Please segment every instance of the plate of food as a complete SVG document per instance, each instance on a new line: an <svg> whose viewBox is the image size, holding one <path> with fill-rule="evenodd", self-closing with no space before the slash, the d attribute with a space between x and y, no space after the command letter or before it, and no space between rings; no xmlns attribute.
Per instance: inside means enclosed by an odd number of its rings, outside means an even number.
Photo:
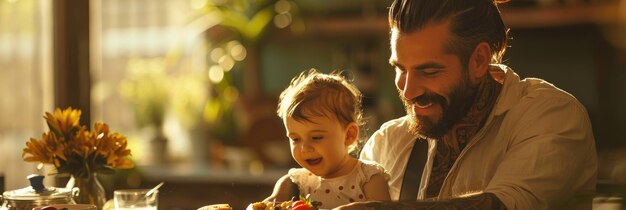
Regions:
<svg viewBox="0 0 626 210"><path fill-rule="evenodd" d="M272 201L266 201L256 202L249 204L246 210L318 210L319 203L307 197L307 198L300 196L300 200L296 200L280 202Z"/></svg>
<svg viewBox="0 0 626 210"><path fill-rule="evenodd" d="M209 205L198 208L197 210L232 210L232 207L228 204L211 204L213 205Z"/></svg>
<svg viewBox="0 0 626 210"><path fill-rule="evenodd" d="M33 208L33 210L97 210L97 208L95 205L87 204L52 204L54 205L50 205L41 207Z"/></svg>

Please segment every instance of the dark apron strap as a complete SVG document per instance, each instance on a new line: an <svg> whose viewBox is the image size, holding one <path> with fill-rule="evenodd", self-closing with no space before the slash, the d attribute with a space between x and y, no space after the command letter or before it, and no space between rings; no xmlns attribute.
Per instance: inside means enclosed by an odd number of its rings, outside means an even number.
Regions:
<svg viewBox="0 0 626 210"><path fill-rule="evenodd" d="M428 142L426 139L418 138L415 142L405 169L403 180L400 192L400 201L415 201L419 190L420 182L422 175L426 162L428 154Z"/></svg>

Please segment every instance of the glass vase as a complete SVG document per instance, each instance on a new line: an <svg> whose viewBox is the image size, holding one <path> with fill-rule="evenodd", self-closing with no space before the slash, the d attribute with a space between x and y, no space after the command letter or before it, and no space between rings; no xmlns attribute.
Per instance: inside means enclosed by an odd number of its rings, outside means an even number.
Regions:
<svg viewBox="0 0 626 210"><path fill-rule="evenodd" d="M98 179L96 173L91 173L87 175L89 176L83 177L77 176L73 176L74 182L74 187L77 187L79 189L79 193L75 198L75 202L79 204L91 204L95 205L98 209L102 209L103 206L106 201L106 196L104 188Z"/></svg>

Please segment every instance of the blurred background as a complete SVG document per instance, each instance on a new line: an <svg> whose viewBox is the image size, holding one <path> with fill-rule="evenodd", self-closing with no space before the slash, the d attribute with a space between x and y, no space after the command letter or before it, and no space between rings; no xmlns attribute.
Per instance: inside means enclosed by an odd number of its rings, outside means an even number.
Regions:
<svg viewBox="0 0 626 210"><path fill-rule="evenodd" d="M28 186L26 175L37 172L36 165L22 161L22 150L30 137L38 138L46 129L43 113L70 106L82 110L81 123L88 126L100 120L110 125L112 130L127 135L136 167L131 170L120 170L114 175L100 176L110 199L114 189L149 187L165 182L160 194L160 209L194 209L207 204L228 203L238 208L269 196L275 180L296 165L291 158L282 123L275 113L277 97L293 76L304 70L315 68L323 72L341 70L351 77L364 94L364 109L368 120L364 130L364 140L385 121L402 116L404 112L393 82L393 69L388 65L389 52L386 16L389 0L55 0L0 0L0 191L12 190ZM626 194L626 33L626 0L513 0L499 7L512 36L504 61L522 77L540 77L574 95L585 105L591 117L599 156L598 195L610 197Z"/></svg>

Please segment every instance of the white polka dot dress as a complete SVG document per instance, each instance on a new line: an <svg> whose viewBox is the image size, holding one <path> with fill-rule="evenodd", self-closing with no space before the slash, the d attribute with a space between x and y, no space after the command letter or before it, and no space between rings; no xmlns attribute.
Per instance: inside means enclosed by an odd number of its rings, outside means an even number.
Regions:
<svg viewBox="0 0 626 210"><path fill-rule="evenodd" d="M310 194L312 199L322 203L318 207L322 209L330 209L356 201L366 201L367 199L363 192L363 186L374 174L384 174L385 179L389 179L389 176L382 166L372 161L363 161L359 160L359 161L348 175L329 179L325 179L314 174L303 168L294 168L289 170L289 174L292 181L299 186L299 188L301 195L305 195Z"/></svg>

